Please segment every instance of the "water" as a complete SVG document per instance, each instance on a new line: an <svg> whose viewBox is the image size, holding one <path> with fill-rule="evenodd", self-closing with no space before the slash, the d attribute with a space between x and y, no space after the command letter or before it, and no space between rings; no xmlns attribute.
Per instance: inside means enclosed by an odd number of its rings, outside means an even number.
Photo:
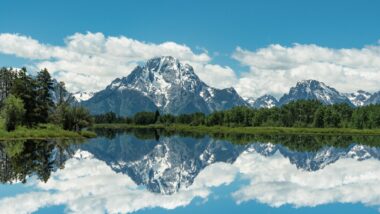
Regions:
<svg viewBox="0 0 380 214"><path fill-rule="evenodd" d="M183 213L378 213L380 206L380 140L375 137L323 136L270 136L224 135L206 136L187 133L167 133L161 130L138 130L122 131L98 130L99 137L83 142L53 141L33 141L1 142L0 147L0 213Z"/></svg>

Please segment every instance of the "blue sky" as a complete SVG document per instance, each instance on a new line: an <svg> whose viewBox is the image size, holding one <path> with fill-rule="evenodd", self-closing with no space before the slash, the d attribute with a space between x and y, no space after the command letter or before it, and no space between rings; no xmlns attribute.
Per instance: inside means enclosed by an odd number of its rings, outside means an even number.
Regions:
<svg viewBox="0 0 380 214"><path fill-rule="evenodd" d="M373 0L341 1L322 0L318 1L291 0L285 1L197 1L176 1L172 0L152 1L139 0L131 1L109 1L67 0L58 2L46 0L33 1L25 0L2 0L0 16L0 33L7 33L23 35L33 38L41 43L56 46L64 46L65 38L76 33L100 32L106 36L123 36L140 41L158 44L169 41L188 46L195 53L201 53L205 48L211 58L210 63L231 67L236 74L238 80L242 74L258 69L248 63L240 61L232 58L237 46L254 53L261 48L266 48L272 44L278 44L284 47L292 47L294 43L305 44L314 44L320 47L336 49L360 49L369 45L377 46L380 38L380 1ZM6 66L21 66L27 64L31 64L33 60L23 57L17 57L2 53L0 57L0 64ZM265 91L256 89L255 94ZM280 94L283 89L272 92ZM330 84L335 81L324 80ZM342 90L349 90L341 86Z"/></svg>

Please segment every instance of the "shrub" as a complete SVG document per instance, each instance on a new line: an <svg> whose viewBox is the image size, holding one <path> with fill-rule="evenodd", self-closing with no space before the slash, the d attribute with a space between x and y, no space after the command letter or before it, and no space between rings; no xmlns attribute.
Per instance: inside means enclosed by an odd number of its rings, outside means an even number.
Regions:
<svg viewBox="0 0 380 214"><path fill-rule="evenodd" d="M4 105L2 113L5 120L5 129L8 131L12 131L16 129L16 126L22 122L25 111L24 104L22 100L12 95L11 95L6 98Z"/></svg>

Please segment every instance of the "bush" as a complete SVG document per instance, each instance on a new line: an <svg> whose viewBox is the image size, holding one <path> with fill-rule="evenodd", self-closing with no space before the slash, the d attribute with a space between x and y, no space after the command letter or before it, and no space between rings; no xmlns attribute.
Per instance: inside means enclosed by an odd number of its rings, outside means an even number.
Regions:
<svg viewBox="0 0 380 214"><path fill-rule="evenodd" d="M90 126L93 122L93 120L89 112L86 108L83 107L73 106L64 105L59 108L59 123L62 124L63 129L67 130L78 131L82 130L85 127Z"/></svg>
<svg viewBox="0 0 380 214"><path fill-rule="evenodd" d="M5 127L6 131L11 131L15 130L17 125L21 124L25 111L24 104L22 100L12 95L11 95L6 98L4 105L2 113L5 120Z"/></svg>

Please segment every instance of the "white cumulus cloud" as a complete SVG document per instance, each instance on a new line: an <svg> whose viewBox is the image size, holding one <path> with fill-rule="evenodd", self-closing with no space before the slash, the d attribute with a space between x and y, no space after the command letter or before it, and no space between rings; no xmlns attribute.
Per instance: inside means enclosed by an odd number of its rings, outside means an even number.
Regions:
<svg viewBox="0 0 380 214"><path fill-rule="evenodd" d="M352 158L343 158L317 171L310 172L305 170L299 169L286 158L278 152L272 156L266 157L254 152L246 152L241 155L233 165L238 168L243 177L249 181L249 184L242 187L232 194L237 203L241 203L253 200L275 207L289 204L296 207L312 207L325 204L334 203L361 203L368 206L380 207L380 189L379 185L380 180L379 161L375 159L369 159L362 162ZM251 166L254 162L254 167Z"/></svg>
<svg viewBox="0 0 380 214"><path fill-rule="evenodd" d="M278 44L274 44L267 47L252 51L237 47L232 56L243 65L249 67L249 72L242 74L236 89L244 96L257 96L269 93L279 96L288 91L290 87L295 85L297 81L308 79L314 79L322 81L330 85L343 92L351 92L360 89L372 91L376 91L380 90L380 45L366 46L360 49L335 49L322 47L312 44L308 45L296 44L290 47L286 47Z"/></svg>

